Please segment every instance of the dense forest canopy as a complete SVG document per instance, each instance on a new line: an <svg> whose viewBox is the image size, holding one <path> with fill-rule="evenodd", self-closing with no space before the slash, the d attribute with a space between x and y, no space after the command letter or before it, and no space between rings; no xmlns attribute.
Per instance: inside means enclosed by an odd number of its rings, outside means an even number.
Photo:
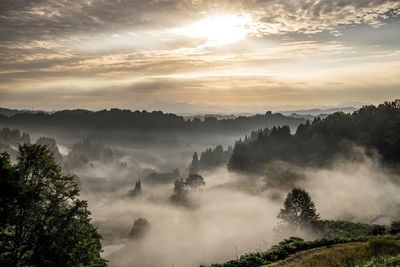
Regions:
<svg viewBox="0 0 400 267"><path fill-rule="evenodd" d="M245 116L240 116L235 118L219 119L212 117L207 117L203 120L196 118L186 120L183 116L157 111L150 112L144 111L135 111L116 109L95 112L84 110L68 110L51 113L18 113L8 117L0 114L0 127L13 127L30 131L45 131L50 134L56 134L66 137L79 135L79 138L91 137L106 139L110 139L117 136L122 140L133 142L153 142L160 139L170 139L175 134L179 133L188 135L199 134L207 134L212 133L216 134L237 133L243 134L252 130L265 127L271 127L275 125L289 125L294 129L305 120L301 118L292 118L278 113L274 114L270 112L261 115Z"/></svg>
<svg viewBox="0 0 400 267"><path fill-rule="evenodd" d="M349 155L353 146L359 146L365 148L367 153L378 153L386 163L396 164L400 162L400 99L392 102L386 102L378 106L365 106L351 114L339 112L330 115L324 119L317 118L310 122L300 124L295 134L291 134L288 126L275 127L254 132L244 140L236 141L228 166L230 170L256 172L263 171L268 162L277 161L283 161L306 165L323 165L327 164L336 157Z"/></svg>

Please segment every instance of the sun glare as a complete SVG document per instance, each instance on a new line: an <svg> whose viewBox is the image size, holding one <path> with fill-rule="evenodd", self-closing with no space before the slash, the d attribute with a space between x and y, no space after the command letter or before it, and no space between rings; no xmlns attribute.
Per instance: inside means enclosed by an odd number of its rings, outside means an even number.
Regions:
<svg viewBox="0 0 400 267"><path fill-rule="evenodd" d="M217 16L211 16L196 22L186 27L180 28L179 32L189 37L194 38L204 38L207 40L206 45L209 46L222 46L228 44L234 43L245 39L247 35L250 31L251 17L243 15L221 15Z"/></svg>

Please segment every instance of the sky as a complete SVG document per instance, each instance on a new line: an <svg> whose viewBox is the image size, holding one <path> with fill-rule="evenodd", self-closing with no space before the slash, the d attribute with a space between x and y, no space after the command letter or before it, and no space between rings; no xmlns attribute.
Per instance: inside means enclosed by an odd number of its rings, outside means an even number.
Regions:
<svg viewBox="0 0 400 267"><path fill-rule="evenodd" d="M115 107L133 109L169 109L176 112L200 109L224 112L238 112L273 109L326 106L334 106L348 101L375 104L400 97L400 0L233 0L229 1L189 0L13 0L0 0L0 107L52 110L82 108L96 110Z"/></svg>

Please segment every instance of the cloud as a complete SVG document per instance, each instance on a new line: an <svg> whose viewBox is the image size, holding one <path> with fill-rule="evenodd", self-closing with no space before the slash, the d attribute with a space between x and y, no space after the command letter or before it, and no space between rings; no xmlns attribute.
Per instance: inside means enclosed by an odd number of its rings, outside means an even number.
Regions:
<svg viewBox="0 0 400 267"><path fill-rule="evenodd" d="M48 38L73 34L80 35L85 35L89 33L106 32L117 30L152 29L170 28L182 25L200 17L203 13L232 12L248 12L256 18L262 29L266 31L274 29L279 32L296 31L313 32L326 29L333 30L339 25L363 23L373 25L380 25L382 19L399 15L400 2L393 0L362 0L358 1L328 0L296 1L270 0L217 2L206 0L192 1L174 0L152 1L131 0L117 1L95 0L91 1L87 0L67 1L43 0L28 1L16 0L5 0L0 3L1 40L5 41Z"/></svg>
<svg viewBox="0 0 400 267"><path fill-rule="evenodd" d="M315 82L319 73L344 78L341 69L351 66L362 74L363 69L360 65L372 61L372 67L385 65L393 87L394 69L397 65L400 40L396 34L400 23L399 17L400 3L392 0L330 1L326 0L298 1L268 0L242 1L237 0L225 1L200 0L194 1L172 0L153 1L131 0L112 1L100 0L87 0L67 1L45 0L24 1L20 0L5 0L0 2L0 85L1 103L11 100L17 101L16 96L25 93L32 96L51 91L50 95L67 96L74 87L74 100L78 102L79 96L96 89L106 98L114 88L121 88L121 83L136 82L131 88L138 88L137 80L151 80L151 89L141 90L142 96L152 102L158 101L162 96L154 92L154 88L163 88L163 93L190 101L207 101L211 98L220 102L234 101L245 99L252 101L255 94L261 93L260 101L271 101L280 93L266 94L262 92L271 91L271 84L275 82L277 90L293 96L304 92L294 90L301 84L313 85L312 91L319 86L320 91L333 82L342 84L341 89L345 89L349 79L332 81L328 79ZM221 47L202 47L207 40L180 35L172 30L210 15L223 13L242 13L252 16L251 31L245 40ZM382 80L382 87L387 86L387 80ZM372 78L384 75L373 73ZM273 82L264 82L273 76ZM154 80L163 78L162 84ZM360 85L370 86L361 81ZM237 92L241 97L233 96Z"/></svg>

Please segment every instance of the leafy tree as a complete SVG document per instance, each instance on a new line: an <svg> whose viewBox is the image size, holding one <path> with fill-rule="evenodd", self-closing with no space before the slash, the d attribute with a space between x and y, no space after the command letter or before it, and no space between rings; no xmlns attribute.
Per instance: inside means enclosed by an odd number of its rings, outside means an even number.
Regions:
<svg viewBox="0 0 400 267"><path fill-rule="evenodd" d="M174 192L172 196L171 195L171 200L176 203L181 204L185 204L187 201L188 197L189 189L186 183L185 179L176 179L174 183Z"/></svg>
<svg viewBox="0 0 400 267"><path fill-rule="evenodd" d="M195 190L202 186L205 186L205 182L203 177L199 175L195 174L190 174L188 178L175 180L174 185L174 194L172 195L171 200L177 203L182 204L188 204L188 199L190 189L191 190Z"/></svg>
<svg viewBox="0 0 400 267"><path fill-rule="evenodd" d="M197 188L201 186L205 186L206 184L203 177L199 175L195 174L191 174L186 180L186 185L191 188Z"/></svg>
<svg viewBox="0 0 400 267"><path fill-rule="evenodd" d="M0 159L0 209L1 213L0 220L0 266L106 266L106 261L100 257L101 248L100 236L89 218L90 213L87 208L87 202L77 199L79 190L73 176L67 176L63 174L60 167L56 164L49 148L42 145L29 145L25 144L19 147L19 156L16 165L12 165L7 154L1 154Z"/></svg>
<svg viewBox="0 0 400 267"><path fill-rule="evenodd" d="M284 207L278 215L278 218L290 225L296 226L299 229L311 226L319 220L319 214L316 213L316 209L314 204L308 192L303 189L299 188L293 188L288 194L284 203Z"/></svg>

